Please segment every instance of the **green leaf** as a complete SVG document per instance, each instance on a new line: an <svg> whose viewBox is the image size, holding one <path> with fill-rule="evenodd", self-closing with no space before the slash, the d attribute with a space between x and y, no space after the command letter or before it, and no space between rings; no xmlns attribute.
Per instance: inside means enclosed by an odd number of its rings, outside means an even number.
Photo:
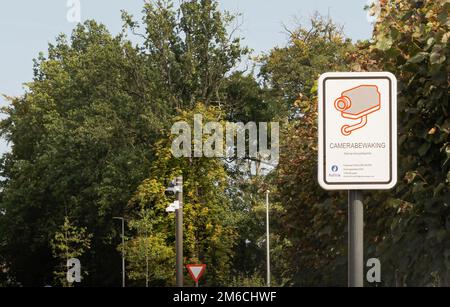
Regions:
<svg viewBox="0 0 450 307"><path fill-rule="evenodd" d="M425 50L428 50L435 44L436 40L434 37L430 37L427 41L427 47L426 45Z"/></svg>
<svg viewBox="0 0 450 307"><path fill-rule="evenodd" d="M434 65L435 64L443 64L445 62L446 58L446 56L437 52L433 52L430 57L430 63Z"/></svg>
<svg viewBox="0 0 450 307"><path fill-rule="evenodd" d="M391 37L383 37L377 41L375 48L379 49L380 50L385 51L391 48L392 47L393 41Z"/></svg>
<svg viewBox="0 0 450 307"><path fill-rule="evenodd" d="M410 171L405 174L405 180L406 180L408 184L412 182L413 182L417 175L417 172L415 171Z"/></svg>
<svg viewBox="0 0 450 307"><path fill-rule="evenodd" d="M430 53L424 52L420 52L408 60L408 63L419 63L428 58L429 54Z"/></svg>
<svg viewBox="0 0 450 307"><path fill-rule="evenodd" d="M429 149L430 149L431 145L430 143L425 143L421 145L418 150L418 154L421 156L425 156Z"/></svg>

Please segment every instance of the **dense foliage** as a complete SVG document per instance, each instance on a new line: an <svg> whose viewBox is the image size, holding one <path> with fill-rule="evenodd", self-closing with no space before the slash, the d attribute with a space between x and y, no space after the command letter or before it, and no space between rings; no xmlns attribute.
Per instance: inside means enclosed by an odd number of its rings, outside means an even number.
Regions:
<svg viewBox="0 0 450 307"><path fill-rule="evenodd" d="M374 253L379 255L385 266L384 279L387 284L416 286L425 285L443 285L450 286L450 181L450 152L449 135L450 125L448 92L450 49L448 43L450 32L450 24L448 16L450 5L448 1L397 1L387 1L382 8L374 33L374 42L370 49L370 57L375 61L380 70L392 71L398 78L399 176L399 183L391 193L385 193L373 199L369 204L374 210L370 217Z"/></svg>
<svg viewBox="0 0 450 307"><path fill-rule="evenodd" d="M121 250L125 250L128 286L169 286L174 284L174 233L174 216L164 210L172 200L163 192L170 180L179 174L184 176L184 263L206 262L207 272L201 282L208 286L264 285L265 267L265 191L270 190L271 214L271 245L273 284L290 286L347 285L346 230L346 192L325 192L317 185L317 78L325 71L391 71L398 78L399 181L391 191L365 193L365 258L378 257L382 265L382 285L410 286L425 285L450 285L449 130L449 2L445 0L396 0L380 1L381 8L371 41L353 42L345 37L344 29L328 18L315 15L310 24L290 30L287 44L255 58L259 71L240 72L236 67L250 52L232 32L234 16L220 10L214 0L189 0L176 5L170 0L145 2L141 21L123 11L123 32L113 37L104 26L92 21L77 25L70 38L61 35L35 60L33 80L23 96L9 98L11 104L2 110L6 117L0 122L1 134L11 143L11 151L1 158L0 227L0 285L64 285L64 266L68 257L79 257L84 272L82 285L119 286L121 275ZM171 153L172 135L169 128L177 121L193 122L194 114L202 114L205 121L281 121L280 164L269 168L256 159L176 158ZM121 245L119 224L112 217L126 218L125 245ZM134 45L130 41L131 34L140 42Z"/></svg>
<svg viewBox="0 0 450 307"><path fill-rule="evenodd" d="M274 221L283 251L280 255L277 270L287 285L346 285L346 228L346 216L345 199L336 194L326 193L317 185L317 85L316 81L321 73L329 71L345 71L349 69L346 55L354 50L354 45L344 37L342 30L330 20L316 15L312 20L312 28L300 28L292 32L287 47L274 49L264 61L262 72L264 79L268 80L272 98L284 101L289 107L288 116L291 120L283 127L280 164L270 182L276 186L276 200L284 210L275 215ZM292 65L292 58L296 59Z"/></svg>

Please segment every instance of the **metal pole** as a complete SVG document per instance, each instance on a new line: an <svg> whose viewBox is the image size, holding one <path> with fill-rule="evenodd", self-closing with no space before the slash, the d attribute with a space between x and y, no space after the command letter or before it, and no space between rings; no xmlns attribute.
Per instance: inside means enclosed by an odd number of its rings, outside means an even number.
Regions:
<svg viewBox="0 0 450 307"><path fill-rule="evenodd" d="M269 229L269 195L270 191L268 189L266 192L266 254L267 260L266 258L267 272L267 286L270 287L271 283L270 264L270 248Z"/></svg>
<svg viewBox="0 0 450 307"><path fill-rule="evenodd" d="M183 287L183 198L182 187L181 189L177 194L177 199L179 202L179 209L176 210L176 269L176 285L179 287ZM176 178L176 186L183 187L183 178L184 177L180 176Z"/></svg>
<svg viewBox="0 0 450 307"><path fill-rule="evenodd" d="M122 224L122 287L125 287L125 254L124 237L124 218L121 218Z"/></svg>
<svg viewBox="0 0 450 307"><path fill-rule="evenodd" d="M363 287L363 278L364 274L363 259L363 214L362 191L350 190L348 192L348 287Z"/></svg>
<svg viewBox="0 0 450 307"><path fill-rule="evenodd" d="M146 287L150 286L149 285L149 267L148 250L148 231L146 230L145 246L146 250Z"/></svg>

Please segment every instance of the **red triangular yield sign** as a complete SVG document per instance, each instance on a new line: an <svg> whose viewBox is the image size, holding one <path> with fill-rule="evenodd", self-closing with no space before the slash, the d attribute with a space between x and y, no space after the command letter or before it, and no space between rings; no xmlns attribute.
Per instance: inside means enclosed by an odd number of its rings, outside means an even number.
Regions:
<svg viewBox="0 0 450 307"><path fill-rule="evenodd" d="M206 268L206 264L188 264L186 266L190 275L196 283L198 281L204 272Z"/></svg>

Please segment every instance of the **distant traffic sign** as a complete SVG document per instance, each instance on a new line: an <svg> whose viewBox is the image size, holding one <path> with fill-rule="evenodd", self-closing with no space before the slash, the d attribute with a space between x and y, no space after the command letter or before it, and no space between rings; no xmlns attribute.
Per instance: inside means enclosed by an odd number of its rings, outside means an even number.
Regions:
<svg viewBox="0 0 450 307"><path fill-rule="evenodd" d="M319 80L319 138L318 177L319 183L324 189L333 190L389 189L395 185L397 180L397 121L396 80L395 76L387 72L339 73L324 73Z"/></svg>
<svg viewBox="0 0 450 307"><path fill-rule="evenodd" d="M186 266L191 277L192 277L198 287L198 282L201 277L205 271L206 267L206 264L188 264Z"/></svg>

